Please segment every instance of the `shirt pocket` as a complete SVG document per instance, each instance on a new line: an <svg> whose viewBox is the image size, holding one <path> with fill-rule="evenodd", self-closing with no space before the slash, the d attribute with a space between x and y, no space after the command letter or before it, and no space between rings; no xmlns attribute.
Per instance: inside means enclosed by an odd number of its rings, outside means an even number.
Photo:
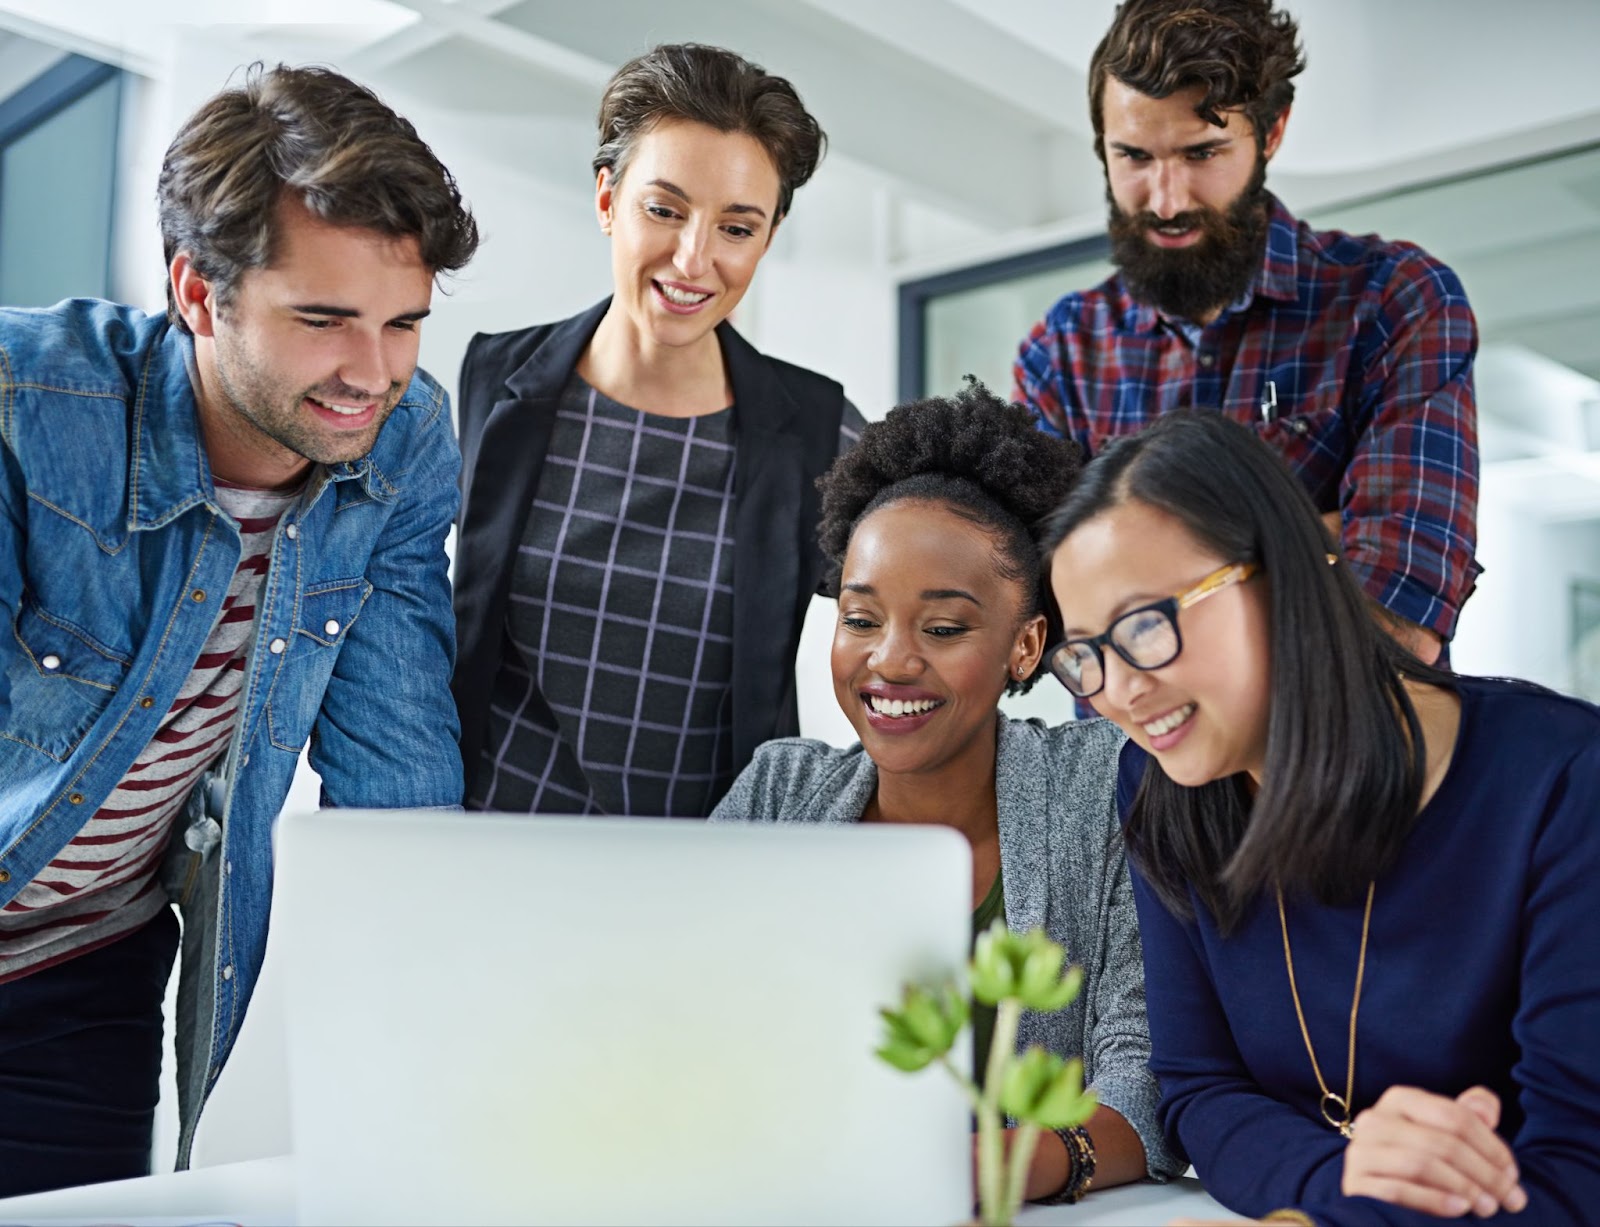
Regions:
<svg viewBox="0 0 1600 1227"><path fill-rule="evenodd" d="M286 644L267 705L268 736L273 747L298 754L305 744L318 713L340 649L374 588L364 577L329 581L307 589L301 597L294 631Z"/></svg>
<svg viewBox="0 0 1600 1227"><path fill-rule="evenodd" d="M9 705L0 735L40 751L56 761L65 762L72 756L122 685L131 661L64 619L53 616L26 599L13 622L12 631L19 650L8 667Z"/></svg>

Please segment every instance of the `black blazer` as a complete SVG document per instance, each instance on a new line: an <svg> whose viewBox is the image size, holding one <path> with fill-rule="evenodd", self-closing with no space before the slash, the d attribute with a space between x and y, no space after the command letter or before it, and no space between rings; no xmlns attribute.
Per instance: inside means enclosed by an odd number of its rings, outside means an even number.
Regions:
<svg viewBox="0 0 1600 1227"><path fill-rule="evenodd" d="M735 461L732 721L735 771L743 770L761 742L799 732L793 671L805 612L821 581L824 560L816 541L820 499L814 483L836 456L845 401L841 385L815 372L763 356L725 322L715 330L733 386ZM505 625L513 558L523 533L550 439L559 397L609 305L609 298L588 311L556 324L473 337L462 367L458 404L462 455L462 499L453 588L459 652L452 687L461 720L461 747L469 796L484 748L490 694L505 648Z"/></svg>

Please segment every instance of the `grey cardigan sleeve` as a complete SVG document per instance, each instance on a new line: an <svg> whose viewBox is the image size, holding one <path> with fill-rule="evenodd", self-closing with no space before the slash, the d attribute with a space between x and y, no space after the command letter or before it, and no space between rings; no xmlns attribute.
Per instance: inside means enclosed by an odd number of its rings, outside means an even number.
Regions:
<svg viewBox="0 0 1600 1227"><path fill-rule="evenodd" d="M858 820L875 781L874 768L858 747L843 751L818 740L794 737L764 742L708 818L713 822L853 822Z"/></svg>
<svg viewBox="0 0 1600 1227"><path fill-rule="evenodd" d="M1188 1164L1167 1141L1157 1115L1159 1087L1149 1068L1151 1046L1145 1003L1144 969L1137 917L1116 802L1116 779L1123 736L1106 721L1089 721L1041 731L1039 773L1048 778L1048 859L1044 871L1049 894L1048 929L1085 971L1083 996L1063 1013L1039 1020L1039 1038L1065 1055L1083 1054L1087 1078L1102 1104L1120 1114L1142 1139L1149 1176L1161 1181L1181 1173ZM1014 816L1011 826L1021 840L1031 824L1026 815ZM1014 859L1019 870L1030 866L1019 851ZM1019 892L1030 889L1025 881L1016 882ZM1007 881L1008 910L1013 884Z"/></svg>
<svg viewBox="0 0 1600 1227"><path fill-rule="evenodd" d="M717 804L707 819L711 822L770 822L775 820L781 810L786 788L779 754L772 752L776 743L768 742L759 747L751 762L736 778L726 794Z"/></svg>
<svg viewBox="0 0 1600 1227"><path fill-rule="evenodd" d="M1149 1176L1164 1181L1182 1173L1188 1162L1166 1138L1157 1114L1159 1088L1149 1066L1151 1047L1146 1011L1143 960L1128 866L1117 830L1113 854L1108 856L1099 891L1100 927L1104 937L1099 968L1085 978L1090 995L1086 1041L1092 1055L1093 1085L1101 1103L1119 1113L1139 1135L1145 1150Z"/></svg>

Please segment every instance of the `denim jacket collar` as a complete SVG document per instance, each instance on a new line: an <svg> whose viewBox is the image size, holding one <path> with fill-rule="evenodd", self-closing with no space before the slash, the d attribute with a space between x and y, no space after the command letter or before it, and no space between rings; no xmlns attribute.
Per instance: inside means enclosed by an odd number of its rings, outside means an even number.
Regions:
<svg viewBox="0 0 1600 1227"><path fill-rule="evenodd" d="M199 503L221 512L215 500L211 471L201 435L198 407L190 372L195 361L193 336L172 325L160 343L151 346L140 378L134 406L133 450L129 463L129 531L155 530ZM399 491L379 464L385 432L381 432L372 452L358 459L323 467L329 479L311 487L312 502L327 484L357 479L368 496L379 502L390 502Z"/></svg>

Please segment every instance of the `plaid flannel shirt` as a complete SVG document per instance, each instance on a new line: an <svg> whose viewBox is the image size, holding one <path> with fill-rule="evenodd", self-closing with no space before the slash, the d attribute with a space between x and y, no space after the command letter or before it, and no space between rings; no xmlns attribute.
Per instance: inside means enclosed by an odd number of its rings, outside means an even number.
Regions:
<svg viewBox="0 0 1600 1227"><path fill-rule="evenodd" d="M1310 229L1273 197L1264 264L1247 294L1206 326L1167 317L1132 298L1118 274L1092 290L1062 297L1022 344L1014 368L1014 399L1032 407L1046 432L1070 435L1092 455L1111 437L1135 432L1156 416L1185 405L1217 409L1252 427L1287 460L1323 512L1341 512L1341 550L1366 591L1390 611L1448 638L1481 569L1474 560L1478 469L1473 369L1478 329L1457 275L1413 244Z"/></svg>

